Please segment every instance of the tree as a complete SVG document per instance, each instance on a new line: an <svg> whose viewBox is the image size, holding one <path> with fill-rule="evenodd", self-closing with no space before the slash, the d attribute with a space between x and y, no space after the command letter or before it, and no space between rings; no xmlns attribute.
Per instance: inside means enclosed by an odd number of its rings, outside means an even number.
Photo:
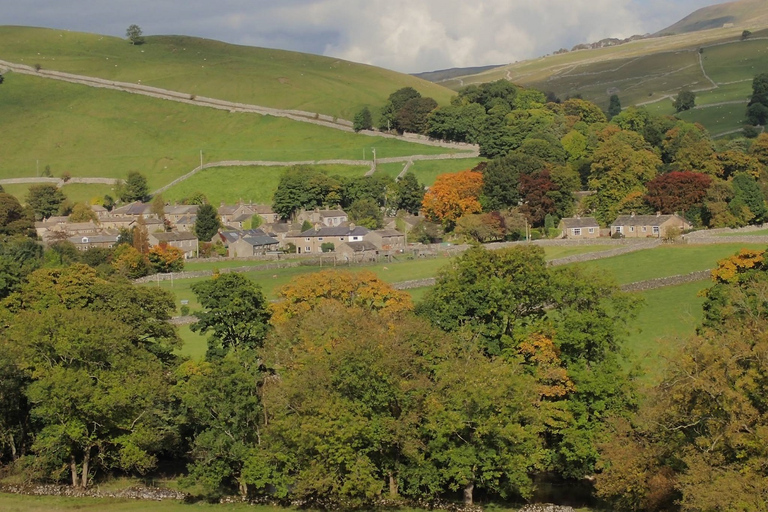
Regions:
<svg viewBox="0 0 768 512"><path fill-rule="evenodd" d="M607 112L608 118L609 120L615 116L621 113L622 109L620 100L618 95L614 94L610 96L609 102L609 106Z"/></svg>
<svg viewBox="0 0 768 512"><path fill-rule="evenodd" d="M36 236L34 229L34 212L30 209L24 209L15 197L6 193L0 193L0 235L6 236L19 234L32 237Z"/></svg>
<svg viewBox="0 0 768 512"><path fill-rule="evenodd" d="M754 76L752 86L752 90L753 92L749 103L749 107L755 104L760 104L768 108L768 73L764 73L760 73Z"/></svg>
<svg viewBox="0 0 768 512"><path fill-rule="evenodd" d="M353 128L356 133L362 130L370 130L373 128L372 117L371 113L368 107L364 106L354 117L353 122Z"/></svg>
<svg viewBox="0 0 768 512"><path fill-rule="evenodd" d="M768 212L768 208L766 207L765 198L754 178L746 174L738 174L733 179L734 197L728 207L734 215L739 216L739 209L742 205L746 206L751 214L751 218L746 220L756 224L764 221Z"/></svg>
<svg viewBox="0 0 768 512"><path fill-rule="evenodd" d="M144 39L142 35L142 31L140 27L135 24L131 24L126 30L126 36L130 41L132 45L139 45L144 43Z"/></svg>
<svg viewBox="0 0 768 512"><path fill-rule="evenodd" d="M154 467L165 435L163 410L169 383L162 364L153 354L131 342L130 329L113 316L103 313L54 307L46 310L25 312L18 316L8 333L9 337L23 348L21 363L32 380L26 390L26 395L31 404L31 416L42 425L32 446L35 456L34 465L57 480L68 469L73 487L87 488L94 471L116 468L143 473Z"/></svg>
<svg viewBox="0 0 768 512"><path fill-rule="evenodd" d="M696 96L694 92L693 92L688 89L682 89L677 95L673 104L675 111L679 113L683 111L692 109L695 105L695 100Z"/></svg>
<svg viewBox="0 0 768 512"><path fill-rule="evenodd" d="M359 199L352 203L347 211L349 215L349 219L356 224L373 230L381 228L383 223L383 215L381 209L375 200L368 198Z"/></svg>
<svg viewBox="0 0 768 512"><path fill-rule="evenodd" d="M4 82L4 77L1 73L0 75L0 84L1 86Z"/></svg>
<svg viewBox="0 0 768 512"><path fill-rule="evenodd" d="M69 218L69 222L77 223L82 222L91 222L98 223L98 218L96 214L90 206L84 203L75 203L70 214Z"/></svg>
<svg viewBox="0 0 768 512"><path fill-rule="evenodd" d="M126 181L119 186L117 190L118 196L121 201L128 203L138 201L145 202L149 197L149 190L146 178L144 175L136 171L132 171L128 173Z"/></svg>
<svg viewBox="0 0 768 512"><path fill-rule="evenodd" d="M396 206L398 210L403 210L413 215L416 215L420 212L425 192L424 186L418 182L418 180L413 172L408 172L397 182L396 186L397 202Z"/></svg>
<svg viewBox="0 0 768 512"><path fill-rule="evenodd" d="M505 232L503 220L498 213L487 213L483 214L467 214L463 216L457 221L455 230L457 234L465 236L477 242L481 243L500 240L504 238Z"/></svg>
<svg viewBox="0 0 768 512"><path fill-rule="evenodd" d="M503 157L492 159L486 166L475 169L481 170L483 177L483 186L481 198L483 202L483 206L486 211L502 210L517 207L521 200L519 185L521 174L531 174L544 168L545 164L542 160L536 157L515 152L513 152Z"/></svg>
<svg viewBox="0 0 768 512"><path fill-rule="evenodd" d="M742 41L748 39L752 34L752 32L748 30L744 30L741 35L741 39Z"/></svg>
<svg viewBox="0 0 768 512"><path fill-rule="evenodd" d="M143 215L140 215L136 222L136 224L132 230L132 245L140 254L145 255L149 252L150 247L148 235L148 230Z"/></svg>
<svg viewBox="0 0 768 512"><path fill-rule="evenodd" d="M749 105L746 112L747 120L748 123L753 126L764 126L768 120L768 106L762 103L757 102Z"/></svg>
<svg viewBox="0 0 768 512"><path fill-rule="evenodd" d="M258 353L246 348L230 350L221 360L198 362L188 361L180 366L176 374L177 381L172 394L179 399L181 410L188 428L194 433L191 449L192 461L188 466L189 472L182 480L182 484L200 486L203 496L213 499L236 492L244 498L248 496L248 485L243 470L249 462L263 435L265 413L261 401L264 372Z"/></svg>
<svg viewBox="0 0 768 512"><path fill-rule="evenodd" d="M335 179L330 177L325 173L309 166L292 166L281 177L273 198L273 210L284 219L289 219L300 209L311 209L324 206L330 203L335 205L341 202L341 184Z"/></svg>
<svg viewBox="0 0 768 512"><path fill-rule="evenodd" d="M544 225L544 220L547 215L556 213L556 204L553 198L555 195L559 195L559 186L552 181L549 171L545 169L532 174L524 174L520 176L519 188L521 199L523 203L519 210L528 218L528 220L533 226L540 227Z"/></svg>
<svg viewBox="0 0 768 512"><path fill-rule="evenodd" d="M192 331L204 334L211 332L208 341L207 360L221 359L232 348L256 349L261 347L268 330L269 313L267 311L267 303L260 286L241 274L235 273L226 273L192 285L192 290L203 308L203 311L194 313L199 320L191 326Z"/></svg>
<svg viewBox="0 0 768 512"><path fill-rule="evenodd" d="M132 246L127 244L119 244L115 250L112 259L111 265L119 274L131 279L136 279L151 274L151 267L146 256Z"/></svg>
<svg viewBox="0 0 768 512"><path fill-rule="evenodd" d="M394 289L371 272L365 271L352 273L329 270L295 277L290 282L277 291L278 301L271 305L272 322L276 324L283 323L300 314L315 309L326 302L339 302L348 308L353 306L392 315L411 310L414 305L408 293Z"/></svg>
<svg viewBox="0 0 768 512"><path fill-rule="evenodd" d="M221 221L216 208L209 204L204 204L198 208L197 215L193 230L198 239L205 242L212 240L222 226Z"/></svg>
<svg viewBox="0 0 768 512"><path fill-rule="evenodd" d="M390 94L387 102L382 110L378 125L380 130L387 131L397 128L396 120L396 116L398 112L409 100L422 97L420 93L411 87L404 87Z"/></svg>
<svg viewBox="0 0 768 512"><path fill-rule="evenodd" d="M437 103L434 99L427 97L420 97L408 100L396 113L395 120L398 131L416 133L422 134L427 132L428 126L428 115L437 107Z"/></svg>
<svg viewBox="0 0 768 512"><path fill-rule="evenodd" d="M184 266L184 252L180 249L166 244L162 244L151 247L147 255L148 260L155 272L160 273L179 272L183 270Z"/></svg>
<svg viewBox="0 0 768 512"><path fill-rule="evenodd" d="M667 214L686 211L696 206L701 206L703 200L712 181L711 177L703 173L687 172L671 172L666 174L659 175L646 184L648 192L644 200L655 210Z"/></svg>
<svg viewBox="0 0 768 512"><path fill-rule="evenodd" d="M33 209L36 219L41 220L47 219L58 212L60 207L67 197L63 193L55 184L35 184L30 187L26 196L26 203Z"/></svg>
<svg viewBox="0 0 768 512"><path fill-rule="evenodd" d="M158 219L163 220L165 219L165 202L161 194L156 194L152 199L150 206L150 212L158 218Z"/></svg>
<svg viewBox="0 0 768 512"><path fill-rule="evenodd" d="M427 218L432 221L441 222L445 225L451 226L463 215L467 213L477 213L483 210L478 199L483 186L483 175L475 171L468 170L460 172L444 174L437 176L434 185L425 193L422 205L423 210Z"/></svg>

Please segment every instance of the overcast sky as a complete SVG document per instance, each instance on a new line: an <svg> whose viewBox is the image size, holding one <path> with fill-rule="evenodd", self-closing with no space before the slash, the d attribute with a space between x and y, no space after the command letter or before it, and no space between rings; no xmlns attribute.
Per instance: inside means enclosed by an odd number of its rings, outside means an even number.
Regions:
<svg viewBox="0 0 768 512"><path fill-rule="evenodd" d="M562 47L569 48L578 43L659 31L698 8L720 2L716 0L123 0L0 0L0 24L40 26L123 36L128 24L137 23L146 35L174 34L204 37L239 44L293 50L330 56L384 67L403 72L417 72L447 68L509 63L550 53Z"/></svg>

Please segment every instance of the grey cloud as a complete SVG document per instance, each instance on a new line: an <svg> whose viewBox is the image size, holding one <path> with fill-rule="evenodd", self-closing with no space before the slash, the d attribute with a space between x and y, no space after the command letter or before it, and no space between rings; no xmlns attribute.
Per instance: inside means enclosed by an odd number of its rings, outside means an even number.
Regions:
<svg viewBox="0 0 768 512"><path fill-rule="evenodd" d="M3 23L42 26L109 34L122 37L127 25L138 23L146 34L183 34L246 44L323 54L410 72L449 67L505 63L538 56L581 42L659 30L695 9L713 2L706 0L480 0L473 2L462 0L258 0L133 0L129 2L109 0L0 0Z"/></svg>

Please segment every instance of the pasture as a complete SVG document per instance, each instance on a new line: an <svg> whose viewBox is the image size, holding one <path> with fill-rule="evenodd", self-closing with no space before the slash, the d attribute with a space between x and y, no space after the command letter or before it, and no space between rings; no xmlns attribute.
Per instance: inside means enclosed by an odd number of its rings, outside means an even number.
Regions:
<svg viewBox="0 0 768 512"><path fill-rule="evenodd" d="M359 109L366 105L376 109L384 105L389 94L403 87L410 86L446 105L454 92L441 86L401 73L333 58L287 51L236 45L205 39L183 36L145 36L145 44L133 46L125 39L94 34L62 30L12 26L2 26L0 30L0 46L3 60L30 65L38 64L47 69L151 86L219 99L286 109L295 109L326 114L350 120Z"/></svg>
<svg viewBox="0 0 768 512"><path fill-rule="evenodd" d="M48 164L56 178L68 171L72 176L124 178L130 170L145 173L152 191L200 165L200 151L205 162L236 160L302 161L328 159L359 159L374 146L379 158L453 152L444 148L420 145L397 140L360 135L275 117L243 113L234 113L107 90L10 73L5 76L0 103L3 114L0 124L4 136L0 141L0 178L33 177Z"/></svg>

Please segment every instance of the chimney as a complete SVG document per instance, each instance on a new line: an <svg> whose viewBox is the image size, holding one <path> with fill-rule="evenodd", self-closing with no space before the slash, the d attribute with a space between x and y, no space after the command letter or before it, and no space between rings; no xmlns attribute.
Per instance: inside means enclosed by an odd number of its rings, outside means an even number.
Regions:
<svg viewBox="0 0 768 512"><path fill-rule="evenodd" d="M657 217L660 217L661 213L660 211L657 211L656 214Z"/></svg>
<svg viewBox="0 0 768 512"><path fill-rule="evenodd" d="M634 218L635 217L635 213L636 212L632 211L630 216L632 217L630 218Z"/></svg>

